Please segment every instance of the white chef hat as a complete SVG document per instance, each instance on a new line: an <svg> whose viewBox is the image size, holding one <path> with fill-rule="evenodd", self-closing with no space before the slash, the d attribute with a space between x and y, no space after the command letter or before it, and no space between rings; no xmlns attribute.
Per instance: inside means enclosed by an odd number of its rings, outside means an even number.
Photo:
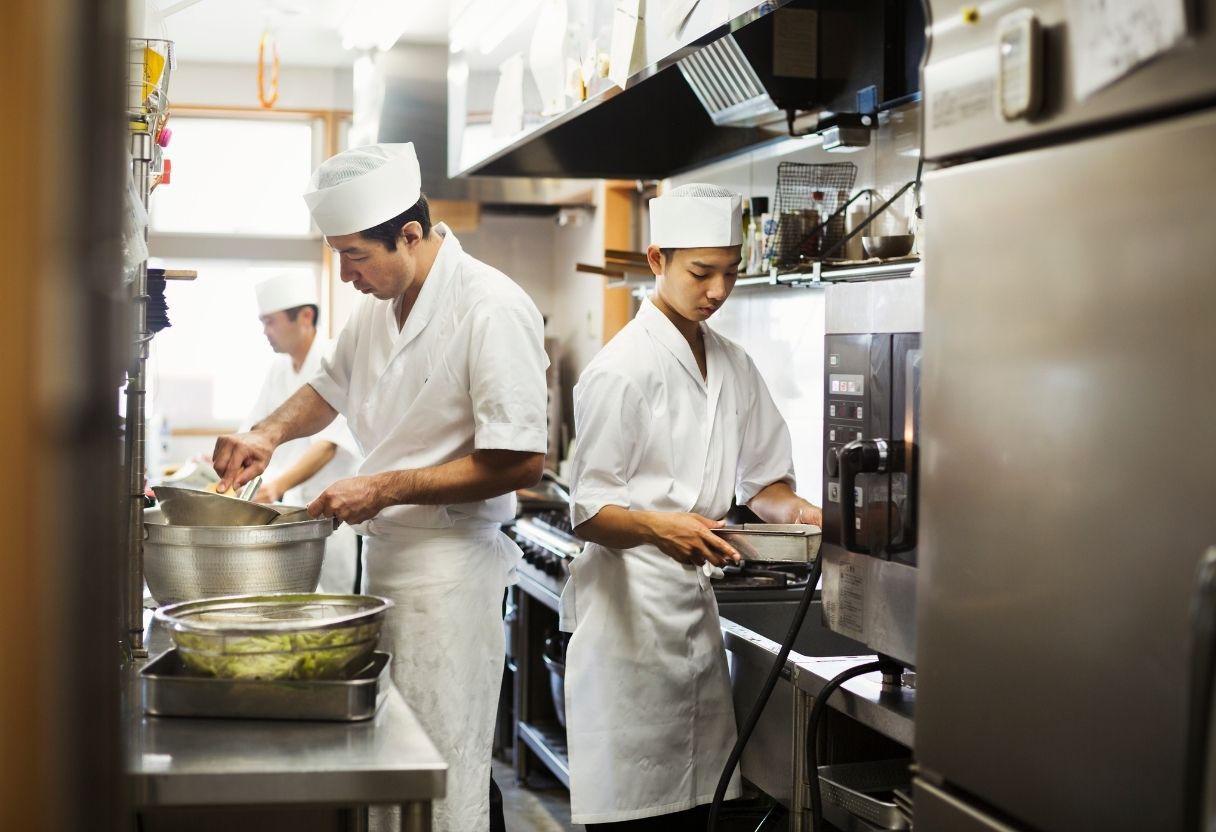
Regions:
<svg viewBox="0 0 1216 832"><path fill-rule="evenodd" d="M690 248L734 246L742 244L742 196L726 188L710 184L693 183L681 186L662 196L649 200L651 235L651 243L662 248Z"/></svg>
<svg viewBox="0 0 1216 832"><path fill-rule="evenodd" d="M325 236L345 235L369 229L406 211L418 201L421 191L420 170L413 143L381 143L346 150L326 160L314 172L304 199L309 208L314 221Z"/></svg>
<svg viewBox="0 0 1216 832"><path fill-rule="evenodd" d="M264 316L280 311L306 305L319 306L315 277L305 272L283 272L268 277L256 283L255 288L259 316Z"/></svg>

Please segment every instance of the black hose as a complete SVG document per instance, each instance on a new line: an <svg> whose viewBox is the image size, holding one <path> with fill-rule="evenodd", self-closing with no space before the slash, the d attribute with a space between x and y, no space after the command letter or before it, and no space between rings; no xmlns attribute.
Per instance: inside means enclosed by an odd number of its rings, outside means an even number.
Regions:
<svg viewBox="0 0 1216 832"><path fill-rule="evenodd" d="M897 669L888 661L879 660L859 665L844 671L832 678L817 695L808 719L806 742L806 757L807 777L810 789L811 813L810 832L823 832L822 801L820 792L817 755L818 727L829 698L836 689L852 678L876 671Z"/></svg>
<svg viewBox="0 0 1216 832"><path fill-rule="evenodd" d="M821 572L821 560L817 557L812 567L808 581L788 632L763 686L742 727L719 780L709 812L708 831L713 832L717 829L717 818L734 770L748 741L756 726L774 688L801 627L814 596Z"/></svg>

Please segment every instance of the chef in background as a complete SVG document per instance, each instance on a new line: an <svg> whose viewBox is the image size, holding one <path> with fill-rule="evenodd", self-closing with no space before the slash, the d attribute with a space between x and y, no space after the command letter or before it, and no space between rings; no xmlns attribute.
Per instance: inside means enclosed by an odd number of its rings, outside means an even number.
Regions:
<svg viewBox="0 0 1216 832"><path fill-rule="evenodd" d="M821 524L821 510L795 494L790 434L754 364L741 347L714 332L706 322L730 296L740 266L741 196L714 185L686 185L650 202L651 238L646 257L656 277L655 291L632 320L593 359L581 376L574 394L576 441L572 456L571 497L574 532L589 544L575 560L561 599L561 629L572 633L567 652L565 685L572 821L593 830L703 830L718 780L736 737L728 668L710 576L712 568L735 562L739 555L711 530L720 527L733 498L768 522ZM726 797L740 794L737 771Z"/></svg>
<svg viewBox="0 0 1216 832"><path fill-rule="evenodd" d="M393 652L392 678L448 765L446 796L435 804L435 832L485 832L489 827L492 737L504 665L503 598L522 553L500 527L515 516L514 490L540 481L547 444L545 357L541 315L525 292L506 275L466 254L450 228L432 221L412 143L372 145L345 151L321 164L305 199L328 245L341 256L340 278L362 294L339 337L331 360L279 409L244 434L219 438L214 461L225 488L241 484L262 471L281 442L319 432L341 412L366 455L358 476L332 483L308 508L315 515L338 516L364 533L369 592L392 599L380 648Z"/></svg>
<svg viewBox="0 0 1216 832"><path fill-rule="evenodd" d="M240 429L244 432L268 416L320 370L322 358L332 352L332 343L318 332L319 304L315 278L307 272L284 272L265 278L255 285L258 314L265 336L276 355L263 381L258 398ZM315 437L291 440L279 447L254 499L260 502L307 506L333 482L355 475L362 456L341 415ZM345 594L357 592L358 537L350 527L342 524L327 541L319 587L322 592Z"/></svg>

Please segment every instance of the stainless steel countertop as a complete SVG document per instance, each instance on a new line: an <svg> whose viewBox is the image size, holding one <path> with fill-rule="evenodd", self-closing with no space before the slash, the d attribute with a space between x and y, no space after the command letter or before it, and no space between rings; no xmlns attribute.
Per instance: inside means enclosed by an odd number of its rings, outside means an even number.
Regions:
<svg viewBox="0 0 1216 832"><path fill-rule="evenodd" d="M320 804L342 806L397 804L438 799L444 795L447 766L398 692L394 688L373 719L354 723L204 719L147 716L142 713L138 672L143 662L130 667L123 680L123 728L125 743L125 765L135 807ZM151 656L158 655L170 646L167 632L151 626L146 640Z"/></svg>
<svg viewBox="0 0 1216 832"><path fill-rule="evenodd" d="M915 689L905 687L893 694L881 691L881 674L874 672L853 679L845 683L829 700L829 706L853 718L876 731L908 747L913 747L914 731ZM782 674L797 688L815 697L831 679L842 671L873 660L876 656L828 657L818 658L806 657L791 651ZM775 657L780 648L779 644L727 619L722 619L721 624L726 650L761 649Z"/></svg>

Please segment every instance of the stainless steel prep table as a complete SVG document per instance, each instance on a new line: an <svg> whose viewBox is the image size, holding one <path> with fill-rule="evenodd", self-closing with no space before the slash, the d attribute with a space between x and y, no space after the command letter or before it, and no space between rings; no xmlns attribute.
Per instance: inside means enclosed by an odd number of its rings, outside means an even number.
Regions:
<svg viewBox="0 0 1216 832"><path fill-rule="evenodd" d="M444 795L447 766L396 689L392 690L374 718L365 722L343 723L150 717L142 713L138 673L141 663L124 675L123 705L126 772L130 783L133 808L138 812L179 808L324 807L348 808L387 805L400 805L402 832L429 832L432 802ZM146 638L150 653L156 655L171 646L166 632L154 626ZM343 821L357 829L363 822L361 810Z"/></svg>

